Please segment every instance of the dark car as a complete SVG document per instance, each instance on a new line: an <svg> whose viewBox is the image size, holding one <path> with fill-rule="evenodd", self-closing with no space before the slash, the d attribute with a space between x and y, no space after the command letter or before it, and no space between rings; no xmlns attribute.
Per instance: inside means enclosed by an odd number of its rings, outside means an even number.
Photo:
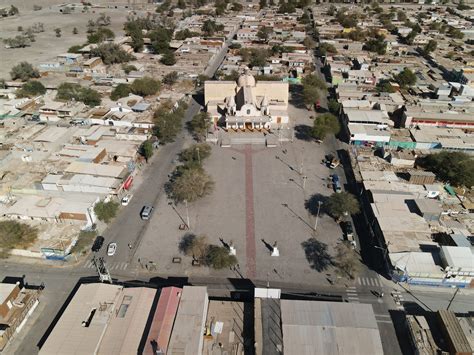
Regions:
<svg viewBox="0 0 474 355"><path fill-rule="evenodd" d="M344 221L342 222L341 223L341 227L343 231L344 235L347 240L352 241L354 240L354 233L352 223L349 221Z"/></svg>
<svg viewBox="0 0 474 355"><path fill-rule="evenodd" d="M91 250L94 252L98 252L101 248L104 242L104 237L100 236L97 236L92 246Z"/></svg>

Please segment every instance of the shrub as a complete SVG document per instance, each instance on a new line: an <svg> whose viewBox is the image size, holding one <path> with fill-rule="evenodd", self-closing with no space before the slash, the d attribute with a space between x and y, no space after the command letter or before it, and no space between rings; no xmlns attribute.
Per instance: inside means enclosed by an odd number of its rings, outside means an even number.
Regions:
<svg viewBox="0 0 474 355"><path fill-rule="evenodd" d="M135 94L138 95L143 96L147 96L156 94L160 89L161 85L160 82L150 77L143 77L145 78L136 79L130 86L131 91Z"/></svg>
<svg viewBox="0 0 474 355"><path fill-rule="evenodd" d="M36 240L38 236L38 232L36 228L30 227L29 225L17 222L18 221L0 221L0 248L1 250L0 257L7 257L10 250L16 248L25 249L31 245Z"/></svg>
<svg viewBox="0 0 474 355"><path fill-rule="evenodd" d="M94 206L94 211L98 218L100 220L106 223L107 223L114 218L118 210L119 206L117 202L111 201L107 202L101 201Z"/></svg>
<svg viewBox="0 0 474 355"><path fill-rule="evenodd" d="M119 83L112 91L110 96L111 100L113 100L115 101L123 97L128 97L131 92L130 85L122 83Z"/></svg>
<svg viewBox="0 0 474 355"><path fill-rule="evenodd" d="M16 65L11 69L10 73L12 80L16 80L19 79L22 81L26 81L33 78L39 78L40 76L39 72L29 63L27 62L20 62L20 63Z"/></svg>
<svg viewBox="0 0 474 355"><path fill-rule="evenodd" d="M42 83L38 81L28 81L22 86L20 90L17 91L17 97L31 97L45 94L46 93L46 89Z"/></svg>

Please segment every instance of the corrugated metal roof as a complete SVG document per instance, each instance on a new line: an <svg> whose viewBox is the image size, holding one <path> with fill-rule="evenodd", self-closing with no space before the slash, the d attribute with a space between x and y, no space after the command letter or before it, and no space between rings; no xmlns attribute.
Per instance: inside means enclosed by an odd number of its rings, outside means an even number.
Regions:
<svg viewBox="0 0 474 355"><path fill-rule="evenodd" d="M304 301L281 300L281 309L284 349L285 355L346 354L383 354L382 345L374 313L371 305L360 304Z"/></svg>

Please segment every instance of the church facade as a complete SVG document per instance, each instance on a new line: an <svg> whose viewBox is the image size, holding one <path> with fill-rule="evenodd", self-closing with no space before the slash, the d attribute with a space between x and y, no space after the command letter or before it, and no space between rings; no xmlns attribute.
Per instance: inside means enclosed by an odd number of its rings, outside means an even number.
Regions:
<svg viewBox="0 0 474 355"><path fill-rule="evenodd" d="M289 87L288 83L279 81L256 81L252 74L245 73L238 78L237 82L231 81L206 81L204 85L204 91L206 108L214 127L222 127L228 130L241 131L266 130L277 129L287 127L289 122L288 110Z"/></svg>

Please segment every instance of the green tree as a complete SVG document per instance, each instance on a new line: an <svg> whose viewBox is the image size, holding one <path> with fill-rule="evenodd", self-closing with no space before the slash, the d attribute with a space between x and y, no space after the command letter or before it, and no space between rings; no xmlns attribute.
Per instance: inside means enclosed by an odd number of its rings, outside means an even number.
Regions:
<svg viewBox="0 0 474 355"><path fill-rule="evenodd" d="M221 24L217 24L215 21L208 19L203 24L201 29L203 33L207 36L213 36L215 32L219 32L223 30L224 28L225 27Z"/></svg>
<svg viewBox="0 0 474 355"><path fill-rule="evenodd" d="M18 8L13 5L11 5L9 11L8 10L8 15L11 16L18 15L19 13L19 12Z"/></svg>
<svg viewBox="0 0 474 355"><path fill-rule="evenodd" d="M167 103L163 103L154 113L155 134L159 139L161 143L168 143L173 141L177 134L181 131L182 127L182 121L185 109L185 106L180 106L180 108L173 110L171 105Z"/></svg>
<svg viewBox="0 0 474 355"><path fill-rule="evenodd" d="M115 35L113 31L108 28L103 27L99 27L96 32L90 33L87 37L87 39L88 43L95 44L114 39Z"/></svg>
<svg viewBox="0 0 474 355"><path fill-rule="evenodd" d="M10 74L12 80L16 80L19 79L22 81L26 81L33 78L39 78L40 76L39 71L33 67L30 63L26 62L20 62L20 63L16 65L11 69Z"/></svg>
<svg viewBox="0 0 474 355"><path fill-rule="evenodd" d="M318 139L322 140L329 134L338 134L340 130L340 125L337 117L330 113L326 113L321 115L320 115L314 120L312 132L312 136Z"/></svg>
<svg viewBox="0 0 474 355"><path fill-rule="evenodd" d="M131 60L136 59L133 56L126 52L118 45L114 43L102 43L95 48L90 51L91 56L96 57L100 57L104 63L107 65L127 62Z"/></svg>
<svg viewBox="0 0 474 355"><path fill-rule="evenodd" d="M172 36L172 32L167 29L163 27L160 27L153 30L148 36L151 42L154 52L158 54L163 54L170 51L169 44L171 40Z"/></svg>
<svg viewBox="0 0 474 355"><path fill-rule="evenodd" d="M173 85L177 82L178 78L178 73L175 71L171 71L173 72L168 73L163 77L162 82L166 85L172 86Z"/></svg>
<svg viewBox="0 0 474 355"><path fill-rule="evenodd" d="M273 32L271 28L266 26L262 26L258 31L257 34L256 34L259 39L265 42L267 42L271 33Z"/></svg>
<svg viewBox="0 0 474 355"><path fill-rule="evenodd" d="M242 11L243 7L243 5L237 2L233 2L232 5L232 9L231 7L232 11L233 11L237 12Z"/></svg>
<svg viewBox="0 0 474 355"><path fill-rule="evenodd" d="M207 236L203 235L197 236L193 234L185 234L179 244L179 250L186 255L191 257L195 260L201 261L205 261L206 254L209 246L207 240Z"/></svg>
<svg viewBox="0 0 474 355"><path fill-rule="evenodd" d="M101 99L101 95L96 91L90 88L83 87L79 84L75 83L63 83L58 86L57 92L56 99L64 101L68 101L73 99L84 103L89 106L95 106L100 105Z"/></svg>
<svg viewBox="0 0 474 355"><path fill-rule="evenodd" d="M37 228L31 227L29 225L15 221L6 220L8 221L0 221L0 257L4 258L8 257L10 249L25 249L32 245L38 236L38 232Z"/></svg>
<svg viewBox="0 0 474 355"><path fill-rule="evenodd" d="M437 46L437 41L433 40L429 40L427 44L423 47L423 51L426 53L430 53L436 50Z"/></svg>
<svg viewBox="0 0 474 355"><path fill-rule="evenodd" d="M94 211L98 219L106 223L108 223L115 217L119 207L118 203L114 201L105 202L103 201L99 201L94 207Z"/></svg>
<svg viewBox="0 0 474 355"><path fill-rule="evenodd" d="M203 161L208 158L211 154L211 145L204 143L200 143L198 144L194 144L188 148L181 151L179 157L180 161L184 163L188 167L192 167L201 166Z"/></svg>
<svg viewBox="0 0 474 355"><path fill-rule="evenodd" d="M161 63L168 66L171 66L177 63L174 52L170 51L167 52L166 53L165 52L160 60Z"/></svg>
<svg viewBox="0 0 474 355"><path fill-rule="evenodd" d="M137 71L138 70L136 66L135 65L127 64L123 64L122 67L122 71L123 69L126 75L127 73L127 75L131 72L133 71Z"/></svg>
<svg viewBox="0 0 474 355"><path fill-rule="evenodd" d="M80 53L80 50L85 46L81 45L76 45L69 47L69 48L67 52L70 53L76 53L76 54Z"/></svg>
<svg viewBox="0 0 474 355"><path fill-rule="evenodd" d="M438 179L456 186L464 186L471 188L474 184L474 158L466 153L460 152L451 152L444 151L428 155L417 159L417 165L436 174Z"/></svg>
<svg viewBox="0 0 474 355"><path fill-rule="evenodd" d="M124 83L120 83L113 89L110 95L111 100L115 101L121 98L129 96L129 95L131 92L130 85Z"/></svg>
<svg viewBox="0 0 474 355"><path fill-rule="evenodd" d="M262 9L266 7L267 7L267 1L265 0L259 0L259 5L261 10Z"/></svg>
<svg viewBox="0 0 474 355"><path fill-rule="evenodd" d="M448 29L447 34L448 36L453 38L456 39L461 39L464 37L464 33L459 29L451 26Z"/></svg>
<svg viewBox="0 0 474 355"><path fill-rule="evenodd" d="M302 80L303 87L304 86L312 86L317 88L323 91L327 91L327 87L325 81L319 76L315 74L310 74L305 76Z"/></svg>
<svg viewBox="0 0 474 355"><path fill-rule="evenodd" d="M403 22L407 20L407 18L406 14L403 10L399 10L397 13L397 17L398 21L402 21Z"/></svg>
<svg viewBox="0 0 474 355"><path fill-rule="evenodd" d="M404 68L403 71L398 74L394 76L395 81L403 88L409 87L415 85L417 80L417 78L416 74L412 72L409 68Z"/></svg>
<svg viewBox="0 0 474 355"><path fill-rule="evenodd" d="M374 52L380 55L384 55L386 52L387 42L386 44L384 36L378 35L374 38L372 38L366 41L364 45L364 49L371 52Z"/></svg>
<svg viewBox="0 0 474 355"><path fill-rule="evenodd" d="M141 29L137 27L138 28L129 29L128 34L131 38L132 43L132 47L134 50L134 52L140 52L143 50L144 44L143 34Z"/></svg>
<svg viewBox="0 0 474 355"><path fill-rule="evenodd" d="M358 213L360 209L359 204L355 196L350 193L346 192L341 192L339 193L334 193L330 196L325 204L326 209L329 214L337 220L340 220L344 215L348 214L352 215Z"/></svg>
<svg viewBox="0 0 474 355"><path fill-rule="evenodd" d="M303 101L308 108L310 108L314 105L315 105L318 100L320 100L320 93L319 89L313 86L307 85L303 87Z"/></svg>
<svg viewBox="0 0 474 355"><path fill-rule="evenodd" d="M177 40L184 40L188 38L199 36L199 33L190 31L189 29L186 29L176 32L174 38Z"/></svg>
<svg viewBox="0 0 474 355"><path fill-rule="evenodd" d="M177 7L181 9L185 9L186 8L186 4L185 0L178 0L177 5Z"/></svg>
<svg viewBox="0 0 474 355"><path fill-rule="evenodd" d="M336 249L336 256L335 254L336 265L340 271L351 279L354 279L358 272L360 271L361 267L358 256L354 249L351 247L349 243L345 242L337 245L335 249Z"/></svg>
<svg viewBox="0 0 474 355"><path fill-rule="evenodd" d="M195 138L199 141L203 140L205 137L210 125L210 117L208 113L206 112L201 112L196 115L192 119L189 124L192 132Z"/></svg>
<svg viewBox="0 0 474 355"><path fill-rule="evenodd" d="M222 246L210 245L207 250L206 261L207 265L217 270L231 267L237 264L237 258L233 255L229 255L229 250Z"/></svg>
<svg viewBox="0 0 474 355"><path fill-rule="evenodd" d="M33 81L29 81L24 84L23 85L19 91L18 89L17 94L16 92L17 97L32 97L45 94L46 93L46 89L42 83L38 81L34 80Z"/></svg>
<svg viewBox="0 0 474 355"><path fill-rule="evenodd" d="M153 146L150 140L145 140L147 141L143 142L141 149L141 152L147 163L148 163L148 160L152 157L154 150L153 151Z"/></svg>
<svg viewBox="0 0 474 355"><path fill-rule="evenodd" d="M329 112L335 115L339 115L340 111L341 105L336 99L330 99L328 102L328 108Z"/></svg>
<svg viewBox="0 0 474 355"><path fill-rule="evenodd" d="M161 85L159 81L154 79L150 77L145 77L138 79L134 80L130 87L131 90L134 94L142 96L147 96L156 94L160 89Z"/></svg>
<svg viewBox="0 0 474 355"><path fill-rule="evenodd" d="M197 167L194 167L190 169L184 169L184 171L171 182L171 196L175 201L180 202L186 201L191 202L195 201L211 193L213 189L214 184L210 176L201 168Z"/></svg>
<svg viewBox="0 0 474 355"><path fill-rule="evenodd" d="M287 13L290 14L295 12L296 10L296 8L293 2L291 1L286 2L283 0L281 0L279 4L279 8L278 8L277 12L283 14Z"/></svg>
<svg viewBox="0 0 474 355"><path fill-rule="evenodd" d="M307 50L311 50L315 48L316 47L316 43L310 36L306 36L304 40L303 39L303 44L306 48Z"/></svg>
<svg viewBox="0 0 474 355"><path fill-rule="evenodd" d="M382 79L377 83L376 88L377 92L383 92L392 93L396 92L395 88L391 85L390 81L385 79Z"/></svg>
<svg viewBox="0 0 474 355"><path fill-rule="evenodd" d="M337 50L335 46L332 44L322 42L324 43L320 43L317 49L316 54L319 56L325 56L329 54L337 54Z"/></svg>
<svg viewBox="0 0 474 355"><path fill-rule="evenodd" d="M252 53L249 63L251 67L264 67L266 64L267 59L269 55L269 54L268 50L262 49L254 49L250 52Z"/></svg>
<svg viewBox="0 0 474 355"><path fill-rule="evenodd" d="M111 23L111 17L107 15L104 13L100 13L98 18L97 18L96 22L95 22L97 26L109 26Z"/></svg>

